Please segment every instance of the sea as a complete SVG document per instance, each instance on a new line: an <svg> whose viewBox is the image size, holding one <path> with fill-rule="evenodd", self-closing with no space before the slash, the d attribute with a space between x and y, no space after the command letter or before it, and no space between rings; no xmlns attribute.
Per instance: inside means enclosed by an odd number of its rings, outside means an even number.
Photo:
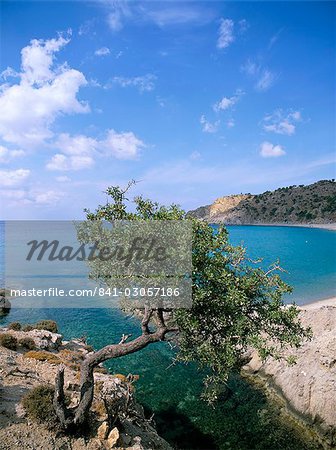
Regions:
<svg viewBox="0 0 336 450"><path fill-rule="evenodd" d="M279 406L270 401L261 389L251 385L239 376L232 376L228 383L230 394L220 399L215 406L208 405L201 397L203 387L202 382L205 373L194 364L172 364L175 350L164 343L158 343L150 346L140 352L107 362L106 366L110 373L133 374L140 375L135 387L136 397L144 407L148 417L153 416L159 433L176 449L279 450L307 450L319 448L318 444L305 438L303 433L282 414ZM323 229L296 227L264 226L228 226L229 238L234 245L244 245L251 259L263 258L262 265L266 268L277 261L283 269L281 277L293 287L293 292L285 298L286 303L294 302L300 305L336 296L336 232ZM66 339L87 336L87 342L97 349L112 342L118 342L123 332L136 337L139 332L138 320L127 316L118 309L90 308L15 308L14 304L9 314L0 318L0 327L17 320L22 323L32 323L45 318L56 320L60 331ZM0 267L3 271L5 263L4 238L4 223L0 222Z"/></svg>

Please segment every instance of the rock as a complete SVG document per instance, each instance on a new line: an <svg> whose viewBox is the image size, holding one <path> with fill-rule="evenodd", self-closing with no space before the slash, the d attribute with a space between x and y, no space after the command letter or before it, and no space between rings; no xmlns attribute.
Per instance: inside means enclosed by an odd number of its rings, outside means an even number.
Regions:
<svg viewBox="0 0 336 450"><path fill-rule="evenodd" d="M114 427L109 434L107 440L107 447L108 449L112 449L116 447L118 441L120 436L119 431L117 427Z"/></svg>
<svg viewBox="0 0 336 450"><path fill-rule="evenodd" d="M255 352L251 361L243 368L245 373L266 385L271 393L278 395L286 402L288 412L299 418L312 427L322 439L332 446L336 446L336 367L335 363L336 347L336 307L320 307L322 308L302 310L300 316L303 325L312 327L313 334L312 340L305 342L299 349L287 351L286 356L294 356L297 364L289 365L283 360L268 359L263 363Z"/></svg>
<svg viewBox="0 0 336 450"><path fill-rule="evenodd" d="M335 222L335 213L328 206L329 197L332 198L336 195L336 183L331 180L322 180L313 184L306 186L293 186L278 189L272 192L268 191L258 195L244 194L232 195L221 197L216 200L210 205L202 206L187 213L190 216L205 220L211 223L223 223L227 225L252 224L299 224L297 223L332 224ZM306 218L307 208L310 213L314 211L314 219L310 219ZM326 214L321 211L328 211Z"/></svg>
<svg viewBox="0 0 336 450"><path fill-rule="evenodd" d="M57 333L53 333L45 330L33 330L25 332L23 331L19 331L9 330L3 327L0 331L1 334L1 331L12 334L14 336L19 340L28 337L34 340L35 345L36 349L47 350L47 351L52 350L57 350L62 343L62 335Z"/></svg>
<svg viewBox="0 0 336 450"><path fill-rule="evenodd" d="M98 439L103 440L104 440L107 438L109 430L109 426L107 422L108 421L104 421L99 427L97 431L97 435Z"/></svg>
<svg viewBox="0 0 336 450"><path fill-rule="evenodd" d="M87 450L105 450L106 448L104 444L98 439L96 438L92 438L94 439L90 439L90 440L87 444L85 448Z"/></svg>
<svg viewBox="0 0 336 450"><path fill-rule="evenodd" d="M15 408L17 417L20 418L26 417L26 412L23 407L21 403L17 404L16 404Z"/></svg>
<svg viewBox="0 0 336 450"><path fill-rule="evenodd" d="M80 385L78 383L74 383L70 381L69 380L66 384L66 389L71 391L78 392L80 389Z"/></svg>
<svg viewBox="0 0 336 450"><path fill-rule="evenodd" d="M72 450L81 450L86 447L86 446L84 438L79 438L75 440L72 445Z"/></svg>
<svg viewBox="0 0 336 450"><path fill-rule="evenodd" d="M11 308L11 304L9 300L4 297L6 296L0 296L0 315L4 315L8 314Z"/></svg>
<svg viewBox="0 0 336 450"><path fill-rule="evenodd" d="M60 346L62 342L62 335L57 333L53 333L45 330L33 330L28 332L24 334L33 339L34 339L36 347L41 349L48 350L57 350Z"/></svg>
<svg viewBox="0 0 336 450"><path fill-rule="evenodd" d="M131 444L132 440L132 436L131 436L127 434L124 433L120 435L121 445L125 447L129 446Z"/></svg>

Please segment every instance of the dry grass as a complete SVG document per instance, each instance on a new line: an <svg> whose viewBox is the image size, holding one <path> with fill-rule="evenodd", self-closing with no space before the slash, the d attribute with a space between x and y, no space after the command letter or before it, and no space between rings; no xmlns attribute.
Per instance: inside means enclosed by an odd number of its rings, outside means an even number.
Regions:
<svg viewBox="0 0 336 450"><path fill-rule="evenodd" d="M55 354L45 351L40 350L36 351L32 350L24 354L24 358L28 358L35 359L39 361L46 361L51 364L58 364L62 363L62 360Z"/></svg>

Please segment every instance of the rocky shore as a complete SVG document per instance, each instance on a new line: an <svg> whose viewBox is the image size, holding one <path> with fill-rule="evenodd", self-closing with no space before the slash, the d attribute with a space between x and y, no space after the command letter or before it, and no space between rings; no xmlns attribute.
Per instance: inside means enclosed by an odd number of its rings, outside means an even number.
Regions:
<svg viewBox="0 0 336 450"><path fill-rule="evenodd" d="M322 302L318 302L302 307L300 315L304 325L311 327L313 334L311 341L306 342L298 349L292 350L286 355L295 357L296 363L292 365L283 360L268 359L263 363L255 352L252 359L243 369L243 373L249 380L264 387L271 396L281 402L292 419L300 424L305 424L311 432L318 436L323 447L327 449L336 449L336 299L331 299Z"/></svg>
<svg viewBox="0 0 336 450"><path fill-rule="evenodd" d="M25 331L0 328L0 336L9 334L18 340L17 351L0 346L0 450L22 449L45 450L100 450L117 449L138 450L151 449L170 450L171 446L157 434L153 420L145 417L143 408L134 399L133 394L135 387L136 376L109 375L102 366L95 372L95 392L89 426L84 436L68 435L31 420L23 406L23 399L28 392L40 385L54 387L56 373L60 364L65 365L65 382L66 392L71 406L75 406L79 398L79 365L82 360L92 349L79 340L63 341L60 334L44 330L35 330ZM112 424L107 405L115 407L118 412ZM23 343L29 343L33 350L22 347Z"/></svg>
<svg viewBox="0 0 336 450"><path fill-rule="evenodd" d="M0 316L4 316L4 315L8 314L11 308L11 304L9 300L8 299L8 293L5 288L1 288L0 291Z"/></svg>

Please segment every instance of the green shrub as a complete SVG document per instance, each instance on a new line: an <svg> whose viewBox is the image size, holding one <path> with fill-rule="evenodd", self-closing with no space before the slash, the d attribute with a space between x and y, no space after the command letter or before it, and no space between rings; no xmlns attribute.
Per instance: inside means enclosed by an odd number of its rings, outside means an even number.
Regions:
<svg viewBox="0 0 336 450"><path fill-rule="evenodd" d="M22 326L22 331L27 332L32 331L34 328L34 326L30 324L27 324Z"/></svg>
<svg viewBox="0 0 336 450"><path fill-rule="evenodd" d="M8 325L8 329L16 331L20 331L21 329L21 324L18 322L13 322Z"/></svg>
<svg viewBox="0 0 336 450"><path fill-rule="evenodd" d="M22 401L22 405L26 412L29 418L39 423L44 423L47 427L55 429L59 424L59 422L54 409L53 403L54 391L55 391L54 387L46 384L37 386L32 389L23 397ZM65 396L65 403L67 407L70 403L70 397L67 393Z"/></svg>
<svg viewBox="0 0 336 450"><path fill-rule="evenodd" d="M16 350L17 348L17 338L8 333L2 333L4 334L0 334L0 346L2 346L11 350Z"/></svg>
<svg viewBox="0 0 336 450"><path fill-rule="evenodd" d="M53 405L54 387L47 385L42 385L35 387L31 390L24 396L22 401L22 405L26 412L29 418L37 422L46 424L47 426L54 427L57 423L57 417Z"/></svg>
<svg viewBox="0 0 336 450"><path fill-rule="evenodd" d="M33 339L29 337L24 337L19 340L19 345L26 349L30 350L34 350L35 348L35 343Z"/></svg>
<svg viewBox="0 0 336 450"><path fill-rule="evenodd" d="M55 321L51 320L44 320L37 322L37 323L34 328L40 330L45 330L49 331L53 333L57 333L58 331L57 324Z"/></svg>

